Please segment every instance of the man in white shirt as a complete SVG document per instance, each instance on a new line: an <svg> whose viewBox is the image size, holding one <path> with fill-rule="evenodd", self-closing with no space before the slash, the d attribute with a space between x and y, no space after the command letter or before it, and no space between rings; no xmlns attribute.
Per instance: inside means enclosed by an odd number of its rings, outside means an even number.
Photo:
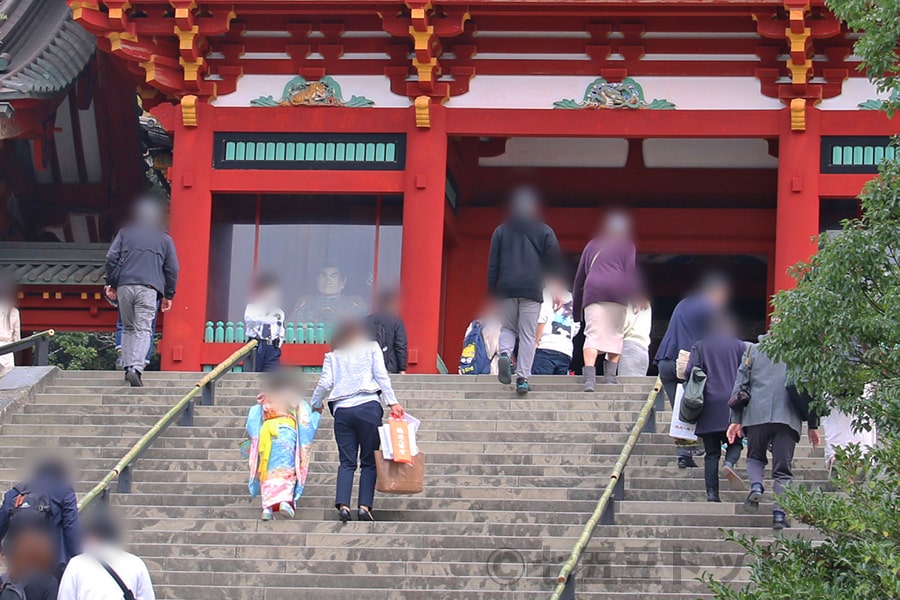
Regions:
<svg viewBox="0 0 900 600"><path fill-rule="evenodd" d="M281 348L285 340L284 310L280 308L281 298L281 288L278 278L273 274L262 274L256 278L250 302L246 307L244 317L246 338L250 340L255 339L259 342L256 351L254 370L258 372L271 372L279 369L282 352Z"/></svg>
<svg viewBox="0 0 900 600"><path fill-rule="evenodd" d="M538 343L532 373L540 375L568 375L573 353L573 339L580 329L580 323L575 321L573 314L573 296L562 279L555 275L548 275L543 294L543 299L538 321L537 337Z"/></svg>
<svg viewBox="0 0 900 600"><path fill-rule="evenodd" d="M136 600L156 600L148 570L142 559L119 548L117 544L118 530L108 515L96 514L84 520L84 552L74 557L69 561L59 586L57 600L120 600L132 598Z"/></svg>

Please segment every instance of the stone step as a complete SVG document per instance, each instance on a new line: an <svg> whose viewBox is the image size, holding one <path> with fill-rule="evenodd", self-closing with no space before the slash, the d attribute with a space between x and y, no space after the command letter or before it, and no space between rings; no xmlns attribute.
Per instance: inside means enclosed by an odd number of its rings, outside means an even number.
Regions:
<svg viewBox="0 0 900 600"><path fill-rule="evenodd" d="M199 557L208 558L290 559L307 560L318 558L325 560L342 560L356 562L383 558L384 548L361 545L353 547L306 547L274 545L220 544L179 544L142 542L129 544L129 550L141 556L166 559ZM589 551L585 556L586 564L620 564L631 560L630 555L642 552L649 560L661 555L680 554L686 563L695 565L711 559L715 563L717 557L722 557L719 563L732 562L745 552L734 543L722 540L623 540L612 538L596 538L591 543ZM568 556L562 551L546 551L542 549L519 549L513 556L505 557L492 548L395 548L391 550L391 559L399 561L495 561L501 564L517 560L529 565L550 563L558 566Z"/></svg>
<svg viewBox="0 0 900 600"><path fill-rule="evenodd" d="M555 577L597 501L654 379L633 379L586 395L575 377L534 378L535 392L523 399L491 377L403 376L394 379L395 390L408 411L424 421L418 439L427 459L425 493L413 496L376 495L376 523L339 523L333 505L337 458L330 417L327 413L313 448L308 482L294 520L259 521L260 501L247 496L247 466L237 453L246 414L262 384L257 374L228 374L218 384L214 406L196 405L194 427L171 426L133 467L133 494L118 494L113 487L111 501L130 533L131 549L146 558L159 598L280 600L290 598L409 600L471 599L502 600L546 599L554 586ZM578 598L683 600L710 597L707 587L696 579L706 571L738 585L748 579L743 550L723 538L722 527L771 540L771 494L755 516L742 513L743 494L722 486L722 504L706 504L702 468L677 470L667 425L671 412L658 412L656 433L642 435L625 472L625 500L616 503L616 525L598 527L579 568ZM0 480L18 480L20 461L27 461L37 447L64 447L77 475L79 493L86 491L200 378L200 374L146 373L144 389L126 387L119 372L61 373L30 402L7 416L0 432ZM794 458L798 485L824 485L821 454L802 443ZM816 533L797 526L782 534L817 539ZM315 375L302 377L313 386Z"/></svg>

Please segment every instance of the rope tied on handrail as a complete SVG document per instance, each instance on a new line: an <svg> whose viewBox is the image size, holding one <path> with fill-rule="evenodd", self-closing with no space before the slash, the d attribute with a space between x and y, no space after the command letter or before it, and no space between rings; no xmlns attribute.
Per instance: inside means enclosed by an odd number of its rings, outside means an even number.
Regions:
<svg viewBox="0 0 900 600"><path fill-rule="evenodd" d="M164 415L142 437L118 462L81 500L78 504L79 512L102 494L115 479L159 436L184 409L188 404L205 386L219 377L234 366L244 356L257 347L259 341L251 340L220 363L214 369L207 373Z"/></svg>
<svg viewBox="0 0 900 600"><path fill-rule="evenodd" d="M572 550L569 557L562 566L557 577L557 584L550 600L559 600L571 575L581 558L615 491L616 485L627 463L645 425L653 409L658 395L662 388L661 381L658 377L642 408L628 438L618 458L610 476L610 480Z"/></svg>

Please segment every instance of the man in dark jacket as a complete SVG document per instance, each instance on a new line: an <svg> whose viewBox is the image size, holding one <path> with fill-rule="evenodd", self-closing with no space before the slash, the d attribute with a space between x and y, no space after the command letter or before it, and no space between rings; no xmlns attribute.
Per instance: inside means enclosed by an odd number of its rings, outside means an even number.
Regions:
<svg viewBox="0 0 900 600"><path fill-rule="evenodd" d="M405 325L400 315L400 295L397 291L391 290L380 295L378 303L378 310L367 318L367 323L373 340L378 342L383 351L386 369L389 373L400 374L405 374L407 369L408 343Z"/></svg>
<svg viewBox="0 0 900 600"><path fill-rule="evenodd" d="M165 312L171 309L179 270L178 262L173 239L164 231L164 217L162 203L152 196L142 196L135 204L132 222L119 231L106 256L106 295L112 300L117 302L123 326L122 345L122 363L127 381L134 387L142 386L142 377L145 357L152 343L152 323L157 310L157 299L161 310Z"/></svg>
<svg viewBox="0 0 900 600"><path fill-rule="evenodd" d="M57 460L47 459L38 464L31 479L24 483L18 484L6 493L0 506L0 539L6 539L8 535L14 535L17 528L33 527L37 518L52 531L58 576L70 558L82 552L82 542L79 528L77 502L73 488L67 477L65 466ZM25 505L29 499L43 498L49 499L49 508L47 512L40 511L40 507L30 507Z"/></svg>
<svg viewBox="0 0 900 600"><path fill-rule="evenodd" d="M730 284L724 276L711 272L704 277L697 291L680 301L672 314L666 332L655 357L658 366L660 379L667 397L673 406L678 383L682 381L676 373L676 361L681 350L688 351L709 333L713 324L725 308L730 300ZM678 468L697 467L688 449L678 447Z"/></svg>
<svg viewBox="0 0 900 600"><path fill-rule="evenodd" d="M530 391L529 378L536 348L536 330L542 302L545 271L554 265L560 250L554 231L539 219L539 196L534 188L522 187L515 190L511 197L509 218L494 231L491 242L488 275L488 291L499 299L502 324L499 343L498 379L504 384L511 384L512 368L512 356L517 340L519 345L515 372L517 394L524 395Z"/></svg>

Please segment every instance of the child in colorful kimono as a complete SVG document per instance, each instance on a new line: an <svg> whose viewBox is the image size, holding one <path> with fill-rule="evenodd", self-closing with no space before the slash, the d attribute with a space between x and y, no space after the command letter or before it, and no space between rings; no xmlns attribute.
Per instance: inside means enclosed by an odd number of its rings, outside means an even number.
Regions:
<svg viewBox="0 0 900 600"><path fill-rule="evenodd" d="M293 518L306 481L311 453L310 448L322 415L313 410L308 402L302 399L298 383L284 371L273 374L267 379L264 390L257 398L258 404L250 409L247 420L246 429L250 439L249 462L250 472L249 491L252 497L261 496L263 509L261 518L265 521L273 520L275 511L286 518Z"/></svg>

